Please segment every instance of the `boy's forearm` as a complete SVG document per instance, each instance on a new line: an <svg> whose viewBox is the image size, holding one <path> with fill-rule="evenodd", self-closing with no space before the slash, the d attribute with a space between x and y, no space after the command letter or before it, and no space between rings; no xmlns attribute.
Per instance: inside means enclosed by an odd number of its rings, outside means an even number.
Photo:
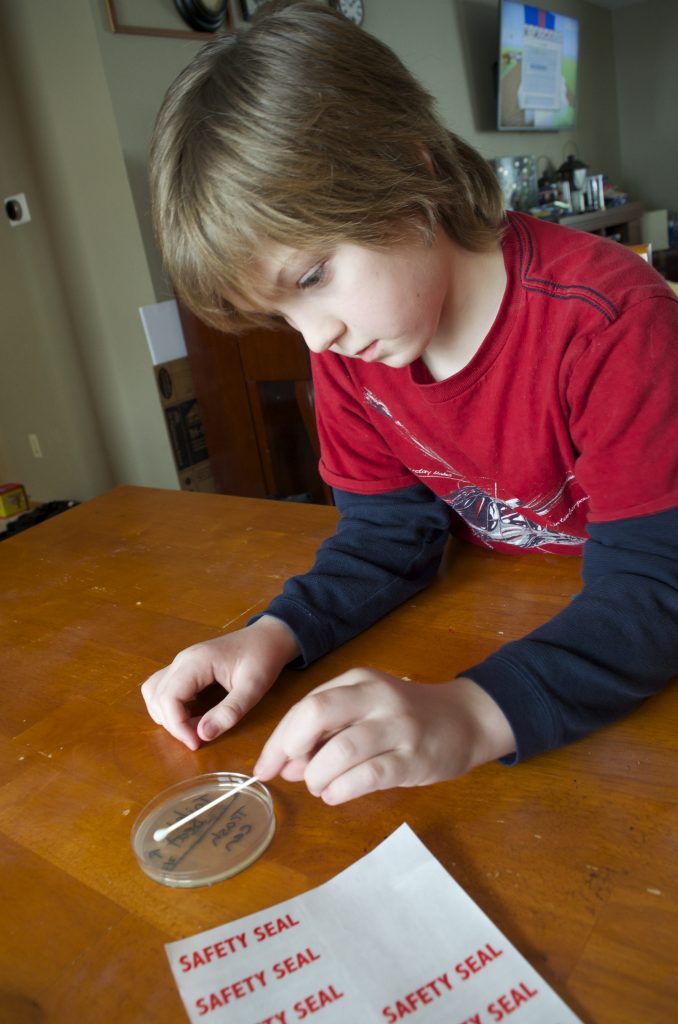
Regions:
<svg viewBox="0 0 678 1024"><path fill-rule="evenodd" d="M494 655L464 672L495 700L511 724L518 745L514 761L569 743L627 714L647 697L663 688L678 671L678 509L646 518L591 526L584 559L585 588L562 612L526 637L499 649Z"/></svg>
<svg viewBox="0 0 678 1024"><path fill-rule="evenodd" d="M335 492L342 516L335 535L322 544L310 572L288 580L281 595L273 600L263 613L283 621L295 636L300 648L299 666L305 666L358 634L423 589L435 576L448 538L450 510L422 484L401 491L365 496Z"/></svg>

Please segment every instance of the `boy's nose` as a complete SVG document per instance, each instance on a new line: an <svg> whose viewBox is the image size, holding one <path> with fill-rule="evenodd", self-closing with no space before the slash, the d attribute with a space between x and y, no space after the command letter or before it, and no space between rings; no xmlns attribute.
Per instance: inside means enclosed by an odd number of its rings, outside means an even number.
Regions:
<svg viewBox="0 0 678 1024"><path fill-rule="evenodd" d="M321 353L326 351L339 341L345 333L346 329L343 323L333 318L311 319L306 320L302 318L301 322L297 321L297 328L301 333L308 348L315 353Z"/></svg>

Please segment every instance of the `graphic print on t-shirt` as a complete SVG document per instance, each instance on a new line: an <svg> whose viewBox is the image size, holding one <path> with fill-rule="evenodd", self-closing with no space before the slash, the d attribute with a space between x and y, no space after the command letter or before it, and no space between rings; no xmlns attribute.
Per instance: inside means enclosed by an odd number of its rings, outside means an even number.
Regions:
<svg viewBox="0 0 678 1024"><path fill-rule="evenodd" d="M545 516L552 512L561 500L570 481L574 479L573 474L568 474L552 493L534 498L526 502L516 497L503 498L498 495L498 484L482 480L485 486L469 481L438 453L420 440L401 422L394 417L387 405L365 387L362 396L369 407L389 420L397 431L419 452L433 463L433 468L407 466L419 480L433 477L453 480L457 488L441 496L465 522L474 535L488 546L501 542L525 549L534 549L549 545L563 545L580 546L584 538L559 532L534 520L531 516ZM584 497L566 509L556 525L563 523L571 516L577 506L588 499ZM529 510L529 517L524 510Z"/></svg>

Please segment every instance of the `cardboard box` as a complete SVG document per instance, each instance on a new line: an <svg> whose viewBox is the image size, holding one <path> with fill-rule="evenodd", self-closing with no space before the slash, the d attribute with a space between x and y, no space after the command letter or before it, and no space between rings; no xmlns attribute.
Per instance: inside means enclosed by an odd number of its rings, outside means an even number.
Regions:
<svg viewBox="0 0 678 1024"><path fill-rule="evenodd" d="M21 484L13 483L0 485L0 518L6 518L18 515L28 509L28 499L24 488Z"/></svg>
<svg viewBox="0 0 678 1024"><path fill-rule="evenodd" d="M208 460L203 462L192 465L185 470L179 472L180 487L185 490L198 491L212 493L216 493L216 486L212 471L211 463Z"/></svg>
<svg viewBox="0 0 678 1024"><path fill-rule="evenodd" d="M176 301L169 300L140 308L140 314L151 355L162 407L164 412L181 489L216 492L216 486L211 469L200 409L197 402L186 346Z"/></svg>
<svg viewBox="0 0 678 1024"><path fill-rule="evenodd" d="M165 417L181 489L214 492L216 488L210 465L201 413L194 392L193 381L187 356L154 367L161 403Z"/></svg>

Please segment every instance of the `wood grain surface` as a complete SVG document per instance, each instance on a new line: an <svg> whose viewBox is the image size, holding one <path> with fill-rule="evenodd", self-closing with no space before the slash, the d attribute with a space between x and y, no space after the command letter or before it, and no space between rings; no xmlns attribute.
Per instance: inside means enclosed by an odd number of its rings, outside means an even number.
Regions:
<svg viewBox="0 0 678 1024"><path fill-rule="evenodd" d="M164 943L225 923L303 892L348 867L405 821L510 940L587 1024L670 1024L678 1018L678 688L674 685L623 721L567 749L539 757L513 769L492 763L459 780L422 789L381 792L338 808L327 808L300 785L272 782L277 832L266 853L243 874L208 888L178 891L156 883L140 871L130 846L130 829L145 803L171 783L212 771L249 772L266 737L287 708L316 684L361 663L426 682L446 679L555 614L579 588L579 559L537 554L506 556L468 547L450 551L440 577L426 592L304 672L286 671L263 702L230 734L192 754L149 720L139 692L140 682L186 646L242 625L277 593L287 576L307 569L321 540L332 531L337 511L329 507L122 486L0 544L0 632L4 681L0 690L0 872L3 928L0 940L0 1020L5 1024L112 1022L179 1024L187 1019L165 957Z"/></svg>

